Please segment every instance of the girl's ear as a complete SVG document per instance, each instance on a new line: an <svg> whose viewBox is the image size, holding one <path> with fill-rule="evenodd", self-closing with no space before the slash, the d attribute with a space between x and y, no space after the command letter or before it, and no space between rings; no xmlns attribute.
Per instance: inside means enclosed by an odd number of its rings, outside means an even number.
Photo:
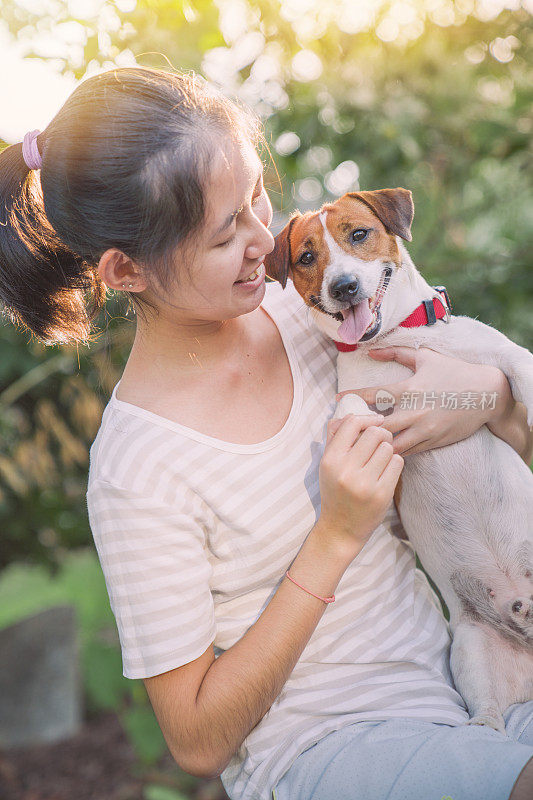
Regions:
<svg viewBox="0 0 533 800"><path fill-rule="evenodd" d="M101 279L109 289L122 289L122 284L129 288L129 284L133 284L133 288L137 291L141 291L146 289L146 283L136 270L134 262L121 251L116 248L110 248L103 253L100 259L97 267L97 271Z"/></svg>
<svg viewBox="0 0 533 800"><path fill-rule="evenodd" d="M292 226L295 220L302 215L297 211L287 224L275 238L275 246L273 251L265 256L264 262L266 274L271 278L277 281L285 288L291 265L291 256L290 235Z"/></svg>

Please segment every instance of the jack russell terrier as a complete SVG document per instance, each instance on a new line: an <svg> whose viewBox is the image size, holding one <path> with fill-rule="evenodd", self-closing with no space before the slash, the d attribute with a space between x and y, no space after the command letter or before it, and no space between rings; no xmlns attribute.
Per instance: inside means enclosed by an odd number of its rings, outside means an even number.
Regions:
<svg viewBox="0 0 533 800"><path fill-rule="evenodd" d="M423 565L440 590L450 613L450 628L453 635L450 664L456 687L463 697L471 715L468 724L482 724L505 732L502 712L511 704L533 699L533 474L518 454L484 425L476 433L454 444L406 456L394 500L404 528ZM507 376L515 399L526 405L529 425L533 425L533 355L490 326L465 316L451 316L445 287L431 287L418 272L401 240L410 241L414 208L410 191L401 188L349 193L315 212L295 213L277 237L274 250L265 259L266 273L285 287L289 276L304 300L317 327L338 344L338 392L404 380L412 371L398 362L378 362L367 355L370 348L392 346L425 347L472 362L498 366ZM339 402L334 417L373 413L361 397L347 392Z"/></svg>

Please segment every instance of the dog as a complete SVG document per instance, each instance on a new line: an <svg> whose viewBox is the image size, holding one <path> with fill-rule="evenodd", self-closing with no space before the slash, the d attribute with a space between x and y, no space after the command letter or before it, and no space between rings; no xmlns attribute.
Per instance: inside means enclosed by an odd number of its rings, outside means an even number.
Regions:
<svg viewBox="0 0 533 800"><path fill-rule="evenodd" d="M533 474L518 454L484 425L470 437L447 446L407 456L393 497L405 531L422 564L439 589L449 610L452 638L450 665L456 687L469 707L469 724L482 724L505 732L503 712L510 704L533 699ZM445 287L431 287L415 267L404 243L410 241L414 209L411 191L398 188L351 192L313 212L296 212L275 239L275 249L265 259L266 274L284 287L289 277L307 305L314 324L337 343L338 392L399 381L413 373L405 366L396 362L378 362L367 355L370 348L392 346L426 347L469 362L496 365L507 375L514 398L526 405L528 425L533 425L533 355L492 327L469 317L452 315ZM339 401L334 417L373 413L361 397L347 392Z"/></svg>

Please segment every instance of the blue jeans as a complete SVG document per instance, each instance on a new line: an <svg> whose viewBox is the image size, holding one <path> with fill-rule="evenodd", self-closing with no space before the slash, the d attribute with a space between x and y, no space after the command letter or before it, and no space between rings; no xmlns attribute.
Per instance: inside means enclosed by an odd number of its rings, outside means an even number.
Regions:
<svg viewBox="0 0 533 800"><path fill-rule="evenodd" d="M329 734L299 755L272 791L272 800L507 800L522 769L533 756L533 701L510 706L505 713L506 735L485 726L456 726L418 721L406 718L353 723Z"/></svg>

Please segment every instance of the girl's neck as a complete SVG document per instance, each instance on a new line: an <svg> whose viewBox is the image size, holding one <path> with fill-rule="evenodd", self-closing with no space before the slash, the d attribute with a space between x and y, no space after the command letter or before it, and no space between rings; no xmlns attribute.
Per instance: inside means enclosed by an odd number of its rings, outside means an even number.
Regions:
<svg viewBox="0 0 533 800"><path fill-rule="evenodd" d="M260 306L248 314L226 320L188 324L173 323L162 320L145 324L141 318L137 318L137 329L126 369L139 375L144 373L148 376L169 372L191 377L206 369L213 371L224 368L230 364L237 365L245 352L249 351L253 343L253 331L257 318L262 312Z"/></svg>

